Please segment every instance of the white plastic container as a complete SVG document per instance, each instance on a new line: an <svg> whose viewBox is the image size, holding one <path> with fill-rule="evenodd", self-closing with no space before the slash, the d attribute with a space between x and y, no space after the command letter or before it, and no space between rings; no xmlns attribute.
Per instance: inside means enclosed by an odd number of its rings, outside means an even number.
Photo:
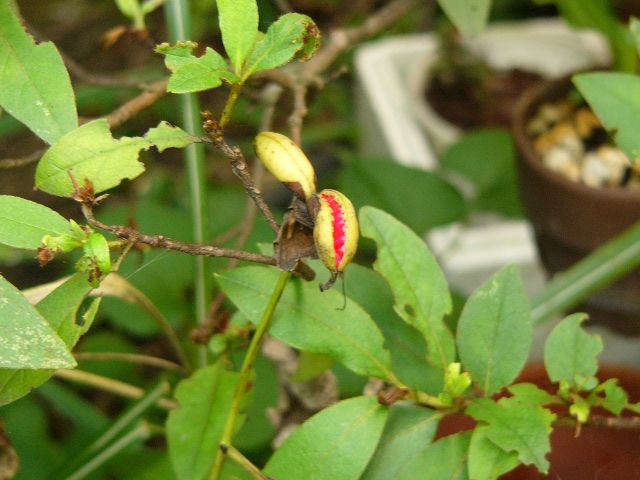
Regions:
<svg viewBox="0 0 640 480"><path fill-rule="evenodd" d="M424 93L429 80L429 68L438 58L438 38L432 33L385 39L361 46L356 53L357 91L357 113L361 128L360 154L364 156L387 156L404 165L431 170L438 166L437 155L460 136L461 131L439 116L424 100ZM494 218L488 220L483 216L468 223L435 229L430 232L427 241L439 260L452 285L465 293L469 293L504 264L515 263L520 266L528 293L535 293L545 282L544 274L537 257L530 227L526 221L507 221ZM574 71L606 65L609 60L608 46L597 33L571 30L560 21L543 19L523 22L491 25L484 33L468 42L468 46L495 68L504 70L518 68L539 73L547 77L558 77Z"/></svg>

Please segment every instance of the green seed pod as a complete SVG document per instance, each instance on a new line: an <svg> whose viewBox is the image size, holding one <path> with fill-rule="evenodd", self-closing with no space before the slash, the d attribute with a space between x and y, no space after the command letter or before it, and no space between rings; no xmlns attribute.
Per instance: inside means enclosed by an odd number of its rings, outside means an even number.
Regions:
<svg viewBox="0 0 640 480"><path fill-rule="evenodd" d="M291 190L303 201L311 197L316 191L316 178L314 169L306 156L299 146L286 136L275 132L261 132L255 137L254 148L258 157L270 173Z"/></svg>
<svg viewBox="0 0 640 480"><path fill-rule="evenodd" d="M326 189L318 194L319 209L315 219L314 234L314 240L317 253L319 257L332 274L330 280L320 287L323 290L330 288L337 278L351 261L356 253L359 235L359 225L353 205L348 198L336 190Z"/></svg>

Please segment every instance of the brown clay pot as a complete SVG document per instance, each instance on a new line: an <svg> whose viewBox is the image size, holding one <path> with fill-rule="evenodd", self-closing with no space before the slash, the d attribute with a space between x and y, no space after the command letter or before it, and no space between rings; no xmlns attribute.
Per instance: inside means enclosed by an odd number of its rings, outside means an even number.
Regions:
<svg viewBox="0 0 640 480"><path fill-rule="evenodd" d="M590 480L594 479L613 480L628 480L640 478L640 429L617 429L600 426L583 425L579 436L575 437L575 427L555 425L551 437L551 452L547 457L550 463L550 470L546 476L532 467L521 466L502 476L500 480ZM631 402L640 401L640 370L622 366L606 365L599 368L598 377L601 381L611 378L619 378L619 384L627 391ZM476 421L462 414L447 416L440 425L437 437L440 438L461 431L473 428ZM550 392L555 391L548 379L543 364L529 364L517 381L533 383Z"/></svg>
<svg viewBox="0 0 640 480"><path fill-rule="evenodd" d="M547 82L526 92L519 100L515 109L512 130L518 154L517 168L522 202L532 223L541 259L548 273L552 275L565 269L605 242L628 228L640 219L640 192L621 189L597 189L569 180L545 167L525 132L526 124L542 103L565 98L571 87L570 78L566 77L561 79ZM640 272L636 271L590 298L585 305L593 320L606 323L619 330L640 334Z"/></svg>

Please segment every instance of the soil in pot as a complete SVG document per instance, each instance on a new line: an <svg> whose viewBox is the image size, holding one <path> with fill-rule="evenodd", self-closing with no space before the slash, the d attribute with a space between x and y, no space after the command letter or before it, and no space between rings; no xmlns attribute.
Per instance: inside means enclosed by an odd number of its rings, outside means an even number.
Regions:
<svg viewBox="0 0 640 480"><path fill-rule="evenodd" d="M542 262L550 275L562 271L599 246L640 220L640 180L623 153L614 147L594 115L581 102L566 100L572 91L570 77L545 83L525 93L516 106L513 125L513 131L518 153L518 173L522 202L533 225ZM589 312L593 321L626 333L640 334L640 272L636 271L599 292L577 309Z"/></svg>
<svg viewBox="0 0 640 480"><path fill-rule="evenodd" d="M426 100L438 114L451 123L463 129L478 127L508 127L511 123L514 105L521 94L534 85L541 83L542 77L538 74L517 69L502 71L494 70L481 59L465 49L456 33L451 30L441 31L441 60L435 67L431 81L427 84L425 94Z"/></svg>
<svg viewBox="0 0 640 480"><path fill-rule="evenodd" d="M640 478L640 428L616 429L604 426L584 425L578 437L574 428L570 426L555 425L551 437L551 452L547 457L550 462L550 472L545 476L532 467L521 466L499 478L506 480L627 480ZM630 401L635 402L640 401L640 370L622 366L606 365L599 368L598 377L601 381L611 378L619 378L619 384L628 392ZM554 388L548 379L543 364L533 364L527 366L517 381L533 383L553 393ZM475 422L469 417L460 414L447 417L441 423L438 432L438 438L472 428ZM600 411L593 415L604 415Z"/></svg>

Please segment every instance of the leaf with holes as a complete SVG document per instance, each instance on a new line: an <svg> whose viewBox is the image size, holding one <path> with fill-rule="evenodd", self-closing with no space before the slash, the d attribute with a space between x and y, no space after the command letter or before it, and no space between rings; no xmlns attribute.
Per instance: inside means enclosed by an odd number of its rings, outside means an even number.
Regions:
<svg viewBox="0 0 640 480"><path fill-rule="evenodd" d="M546 456L550 450L549 436L551 432L555 415L545 408L504 398L497 402L484 398L478 398L473 401L465 412L487 425L485 432L487 438L505 452L515 452L522 463L535 465L541 472L546 473L549 467L549 463Z"/></svg>
<svg viewBox="0 0 640 480"><path fill-rule="evenodd" d="M44 155L38 165L36 172L36 186L41 190L59 196L72 196L75 190L70 175L71 174L81 188L86 179L92 183L95 192L99 193L119 185L125 179L133 179L144 172L144 165L137 159L141 150L147 150L153 146L162 150L169 147L181 148L198 139L177 128L162 121L157 128L150 129L145 137L122 137L118 139L113 139L106 119L99 119L87 123L67 134L54 144Z"/></svg>
<svg viewBox="0 0 640 480"><path fill-rule="evenodd" d="M10 2L2 1L0 5L0 86L0 106L25 125L46 142L52 144L64 135L76 128L78 124L74 93L71 84L70 79L60 55L53 43L47 42L36 44L23 28L10 6Z"/></svg>
<svg viewBox="0 0 640 480"><path fill-rule="evenodd" d="M587 314L577 313L569 316L556 325L546 340L544 352L544 360L546 369L550 379L554 382L566 381L570 386L579 386L587 378L595 375L598 367L597 358L603 347L602 340L597 336L589 334L581 328L581 323L587 318Z"/></svg>
<svg viewBox="0 0 640 480"><path fill-rule="evenodd" d="M244 80L254 73L279 67L289 62L297 55L302 60L306 60L312 56L320 45L320 34L317 26L309 16L296 13L287 13L269 26L267 33L257 41L242 71L242 79Z"/></svg>
<svg viewBox="0 0 640 480"><path fill-rule="evenodd" d="M173 45L164 43L157 46L155 52L165 55L165 65L172 72L166 90L173 93L184 93L197 92L218 87L222 84L223 79L233 83L238 80L237 76L228 70L227 63L219 53L208 47L202 56L195 56L192 52L197 46L196 42L183 41Z"/></svg>

